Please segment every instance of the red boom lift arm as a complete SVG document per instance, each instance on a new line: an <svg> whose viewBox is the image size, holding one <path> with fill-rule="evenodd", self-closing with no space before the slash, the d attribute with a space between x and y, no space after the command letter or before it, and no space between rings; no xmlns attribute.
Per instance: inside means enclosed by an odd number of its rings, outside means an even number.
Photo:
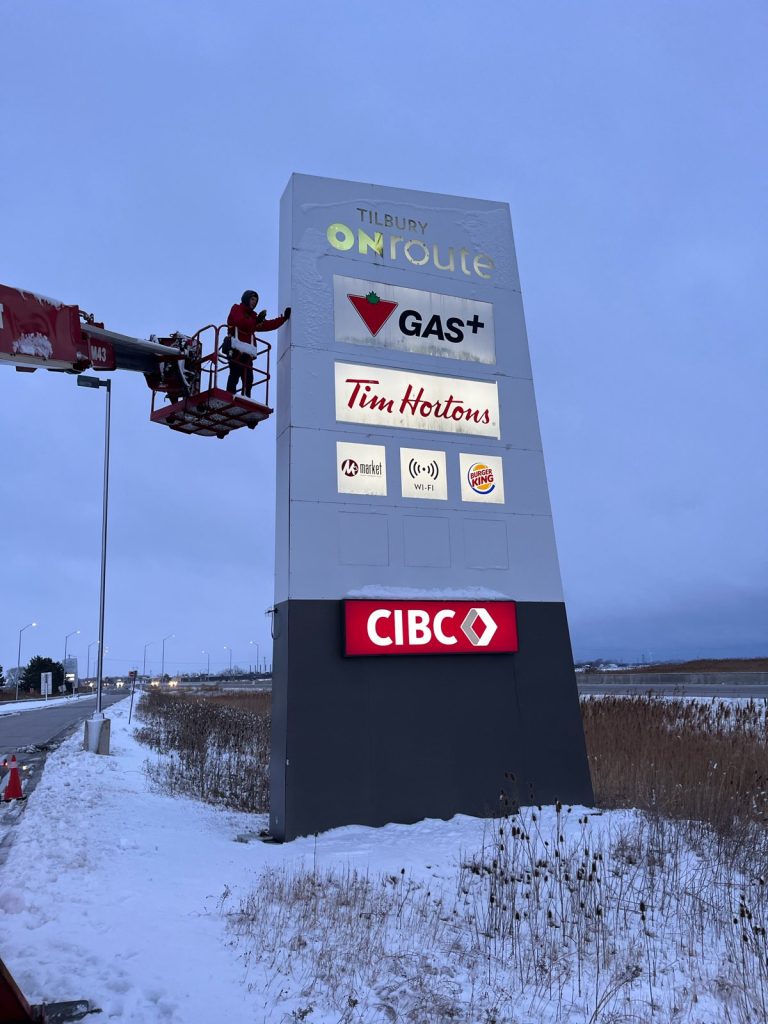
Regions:
<svg viewBox="0 0 768 1024"><path fill-rule="evenodd" d="M151 420L183 433L222 437L241 426L253 428L272 413L269 403L270 359L271 345L257 337L251 346L235 340L234 346L253 360L253 386L259 401L219 387L219 373L228 370L228 361L219 348L228 331L226 325L208 325L190 336L179 333L144 340L112 332L76 307L27 291L0 285L0 363L14 366L18 372L34 372L37 368L77 374L89 369L100 371L128 370L143 373L152 393Z"/></svg>

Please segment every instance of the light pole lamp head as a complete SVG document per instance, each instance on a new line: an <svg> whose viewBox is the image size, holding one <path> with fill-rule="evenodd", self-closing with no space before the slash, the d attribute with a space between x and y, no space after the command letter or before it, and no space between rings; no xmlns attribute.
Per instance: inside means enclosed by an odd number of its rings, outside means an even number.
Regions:
<svg viewBox="0 0 768 1024"><path fill-rule="evenodd" d="M85 375L78 375L77 382L78 386L93 388L107 387L108 392L111 388L111 380L107 379L101 379L97 377Z"/></svg>

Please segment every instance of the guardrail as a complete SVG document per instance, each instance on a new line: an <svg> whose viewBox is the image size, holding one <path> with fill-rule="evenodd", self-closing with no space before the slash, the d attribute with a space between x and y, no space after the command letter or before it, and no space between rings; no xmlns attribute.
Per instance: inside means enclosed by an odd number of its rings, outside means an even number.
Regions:
<svg viewBox="0 0 768 1024"><path fill-rule="evenodd" d="M660 673L613 672L576 672L577 683L597 684L608 687L613 684L620 685L713 685L768 685L768 672L680 672Z"/></svg>

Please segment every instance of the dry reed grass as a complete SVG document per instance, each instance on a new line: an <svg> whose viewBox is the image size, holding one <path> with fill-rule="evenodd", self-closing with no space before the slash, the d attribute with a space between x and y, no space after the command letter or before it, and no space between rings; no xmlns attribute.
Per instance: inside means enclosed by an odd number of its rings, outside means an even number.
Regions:
<svg viewBox="0 0 768 1024"><path fill-rule="evenodd" d="M732 864L697 855L689 848L681 822L630 814L607 826L558 806L555 813L529 809L489 822L483 847L463 857L452 884L444 872L430 879L415 878L404 868L393 873L368 873L347 865L307 869L284 866L261 873L258 886L230 909L228 892L222 902L235 945L248 968L251 989L266 1010L283 1005L284 1015L265 1013L264 1020L312 1020L315 1007L342 1024L376 1024L399 1021L417 1024L515 1024L544 1021L593 1024L623 1021L750 1024L765 1020L768 1001L768 896L763 878L746 880ZM295 995L292 1004L282 1000L287 990Z"/></svg>
<svg viewBox="0 0 768 1024"><path fill-rule="evenodd" d="M155 749L163 757L144 765L152 784L165 791L196 798L242 811L265 812L269 806L269 757L271 718L264 695L252 694L234 702L217 698L199 697L150 691L141 697L136 715L143 724L136 732L137 739Z"/></svg>
<svg viewBox="0 0 768 1024"><path fill-rule="evenodd" d="M644 696L583 699L582 714L596 803L603 808L632 807L670 817L705 823L723 837L743 838L753 825L764 826L768 819L768 703L751 701L736 706L719 700L705 702Z"/></svg>

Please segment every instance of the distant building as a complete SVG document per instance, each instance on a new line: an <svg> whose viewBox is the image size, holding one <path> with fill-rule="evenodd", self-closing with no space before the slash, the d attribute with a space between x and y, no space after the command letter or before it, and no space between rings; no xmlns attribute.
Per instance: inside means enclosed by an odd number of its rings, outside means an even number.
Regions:
<svg viewBox="0 0 768 1024"><path fill-rule="evenodd" d="M64 671L64 681L67 691L74 692L79 683L78 666L78 661L76 656L69 656L63 661Z"/></svg>

